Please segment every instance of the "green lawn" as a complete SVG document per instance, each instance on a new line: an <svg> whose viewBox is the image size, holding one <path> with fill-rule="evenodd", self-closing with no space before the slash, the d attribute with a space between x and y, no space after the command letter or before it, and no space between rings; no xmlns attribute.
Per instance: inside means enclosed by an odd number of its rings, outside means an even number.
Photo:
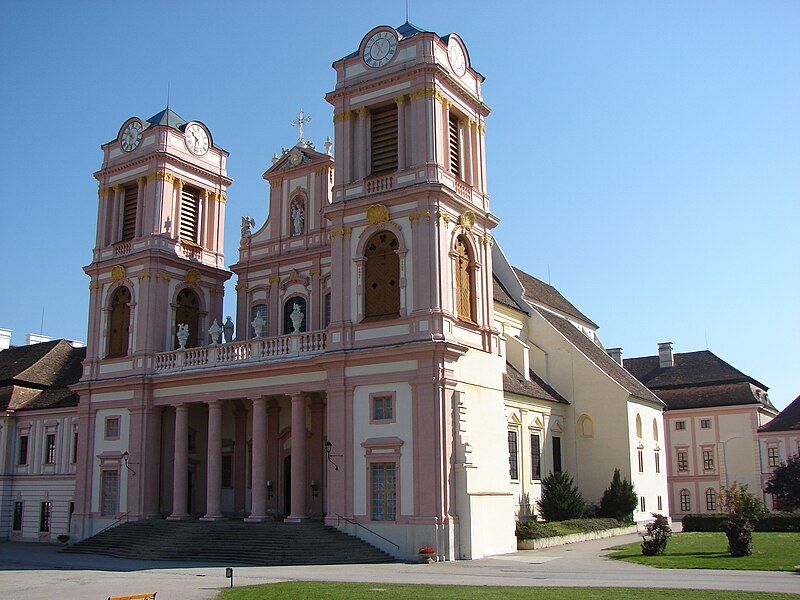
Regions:
<svg viewBox="0 0 800 600"><path fill-rule="evenodd" d="M746 557L731 557L727 551L727 539L724 533L712 533L691 532L674 534L670 540L665 553L659 556L645 556L641 554L641 548L639 542L619 547L609 557L661 568L721 569L792 571L796 565L800 565L800 533L753 533L753 555Z"/></svg>
<svg viewBox="0 0 800 600"><path fill-rule="evenodd" d="M403 585L368 583L289 582L236 588L223 591L216 600L266 600L286 598L316 600L339 599L355 600L366 599L397 600L433 598L437 600L463 600L468 598L505 600L509 599L562 600L619 600L623 598L634 598L638 600L719 600L721 593L716 590L685 590L606 588L558 588L473 586ZM800 595L740 592L726 592L724 594L726 600L786 600L790 598L800 598Z"/></svg>

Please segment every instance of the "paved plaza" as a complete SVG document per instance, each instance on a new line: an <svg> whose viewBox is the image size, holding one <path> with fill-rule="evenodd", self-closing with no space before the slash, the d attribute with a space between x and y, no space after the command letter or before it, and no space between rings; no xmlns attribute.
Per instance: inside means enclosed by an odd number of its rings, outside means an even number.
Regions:
<svg viewBox="0 0 800 600"><path fill-rule="evenodd" d="M344 581L352 582L407 583L529 586L590 586L687 588L800 593L800 575L786 572L685 570L658 569L604 558L606 548L638 540L632 535L540 550L526 551L485 559L434 564L401 564L326 566L262 567L243 566L235 568L235 586L294 580ZM214 598L219 589L228 585L224 575L226 564L198 564L124 560L90 555L59 554L56 547L36 544L1 543L0 548L0 597L19 600L85 599L157 591L159 600L197 600Z"/></svg>

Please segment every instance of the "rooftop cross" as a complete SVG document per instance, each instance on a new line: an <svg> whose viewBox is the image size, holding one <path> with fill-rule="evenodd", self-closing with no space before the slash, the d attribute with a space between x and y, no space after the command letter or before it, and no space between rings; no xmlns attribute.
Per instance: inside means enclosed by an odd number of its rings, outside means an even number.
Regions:
<svg viewBox="0 0 800 600"><path fill-rule="evenodd" d="M298 142L301 143L304 141L304 125L311 122L311 117L306 115L305 114L302 108L301 108L297 118L291 121L292 126L298 127L299 131L299 135Z"/></svg>

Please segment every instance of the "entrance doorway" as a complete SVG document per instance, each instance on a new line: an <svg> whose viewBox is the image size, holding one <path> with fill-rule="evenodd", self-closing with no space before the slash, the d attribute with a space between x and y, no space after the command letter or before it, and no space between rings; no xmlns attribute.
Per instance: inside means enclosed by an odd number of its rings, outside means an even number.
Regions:
<svg viewBox="0 0 800 600"><path fill-rule="evenodd" d="M283 511L285 515L291 515L291 455L289 455L284 458L283 470L284 470L283 476L284 498L284 509Z"/></svg>

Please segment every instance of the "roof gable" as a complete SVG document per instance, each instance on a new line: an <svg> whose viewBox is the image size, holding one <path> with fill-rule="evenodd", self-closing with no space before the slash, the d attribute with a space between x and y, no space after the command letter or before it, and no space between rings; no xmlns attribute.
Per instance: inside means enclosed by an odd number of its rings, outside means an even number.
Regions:
<svg viewBox="0 0 800 600"><path fill-rule="evenodd" d="M772 420L758 430L761 432L796 431L800 430L800 396L799 396L791 403Z"/></svg>
<svg viewBox="0 0 800 600"><path fill-rule="evenodd" d="M535 304L539 304L565 314L582 321L596 329L599 326L581 312L570 302L554 287L523 271L517 267L513 267L514 272L524 288L524 297Z"/></svg>
<svg viewBox="0 0 800 600"><path fill-rule="evenodd" d="M324 162L329 163L333 162L332 157L325 153L317 151L313 146L307 143L299 143L290 149L284 151L281 157L268 168L263 174L263 179L268 179L278 174L282 174L291 170L308 167L310 165ZM292 156L300 156L300 162L292 163Z"/></svg>

